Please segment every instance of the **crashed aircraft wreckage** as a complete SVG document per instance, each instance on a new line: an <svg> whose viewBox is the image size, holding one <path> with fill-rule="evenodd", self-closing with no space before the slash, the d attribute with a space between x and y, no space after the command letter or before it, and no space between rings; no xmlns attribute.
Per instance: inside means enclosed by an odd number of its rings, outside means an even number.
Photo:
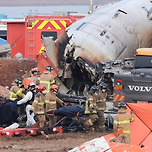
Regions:
<svg viewBox="0 0 152 152"><path fill-rule="evenodd" d="M91 14L77 21L68 27L59 37L55 42L50 38L43 37L43 41L45 45L48 56L53 63L57 70L59 78L61 78L66 87L72 88L79 93L82 93L87 85L90 86L96 82L97 82L98 78L99 71L104 73L104 79L108 79L108 73L106 76L106 72L110 73L121 72L123 71L124 66L132 67L132 61L131 59L135 50L142 47L152 47L152 2L149 0L123 0L112 4L108 4L98 8ZM118 64L121 66L121 69L115 67L113 70L112 67ZM124 59L126 63L122 62Z"/></svg>

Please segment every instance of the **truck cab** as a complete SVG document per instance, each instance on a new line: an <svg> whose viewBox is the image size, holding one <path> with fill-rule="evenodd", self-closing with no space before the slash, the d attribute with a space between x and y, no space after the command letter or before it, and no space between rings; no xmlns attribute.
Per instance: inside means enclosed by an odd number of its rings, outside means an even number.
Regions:
<svg viewBox="0 0 152 152"><path fill-rule="evenodd" d="M141 49L137 49L134 55L134 67L131 71L130 73L122 74L114 74L114 86L113 101L117 101L132 102L152 102L152 48L139 48Z"/></svg>

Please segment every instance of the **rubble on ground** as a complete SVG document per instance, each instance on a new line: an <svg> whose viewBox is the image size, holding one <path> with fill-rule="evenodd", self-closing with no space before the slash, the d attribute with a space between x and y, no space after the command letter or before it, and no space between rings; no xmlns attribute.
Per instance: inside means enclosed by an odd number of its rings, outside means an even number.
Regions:
<svg viewBox="0 0 152 152"><path fill-rule="evenodd" d="M6 87L0 86L0 97L2 98L9 99L9 91Z"/></svg>

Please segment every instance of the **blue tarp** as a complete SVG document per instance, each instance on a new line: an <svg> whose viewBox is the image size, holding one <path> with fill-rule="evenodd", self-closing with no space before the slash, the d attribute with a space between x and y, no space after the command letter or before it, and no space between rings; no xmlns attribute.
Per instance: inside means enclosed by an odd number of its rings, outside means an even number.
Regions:
<svg viewBox="0 0 152 152"><path fill-rule="evenodd" d="M0 19L6 19L6 15L4 14L0 14Z"/></svg>
<svg viewBox="0 0 152 152"><path fill-rule="evenodd" d="M2 44L6 44L8 42L6 40L0 37L0 46Z"/></svg>
<svg viewBox="0 0 152 152"><path fill-rule="evenodd" d="M79 117L84 115L85 108L83 108L76 106L66 106L68 107L63 107L58 109L54 111L53 110L46 113L50 114L54 114L56 116L79 116Z"/></svg>

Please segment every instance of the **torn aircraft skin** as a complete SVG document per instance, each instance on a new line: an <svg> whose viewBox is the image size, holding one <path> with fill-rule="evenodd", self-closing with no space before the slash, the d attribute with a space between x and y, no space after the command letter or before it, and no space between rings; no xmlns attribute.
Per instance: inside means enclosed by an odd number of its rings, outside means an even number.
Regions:
<svg viewBox="0 0 152 152"><path fill-rule="evenodd" d="M95 68L97 68L97 63L101 63L109 61L120 60L127 58L132 57L135 50L139 48L147 48L152 47L152 4L151 0L123 0L112 4L108 4L98 8L91 14L77 21L68 27L60 36L56 41L43 39L44 43L46 47L48 57L49 57L57 69L58 71L58 75L69 89L74 89L78 94L84 91L85 86L90 86L96 82L96 73ZM101 64L101 68L99 65L99 70L103 70Z"/></svg>

